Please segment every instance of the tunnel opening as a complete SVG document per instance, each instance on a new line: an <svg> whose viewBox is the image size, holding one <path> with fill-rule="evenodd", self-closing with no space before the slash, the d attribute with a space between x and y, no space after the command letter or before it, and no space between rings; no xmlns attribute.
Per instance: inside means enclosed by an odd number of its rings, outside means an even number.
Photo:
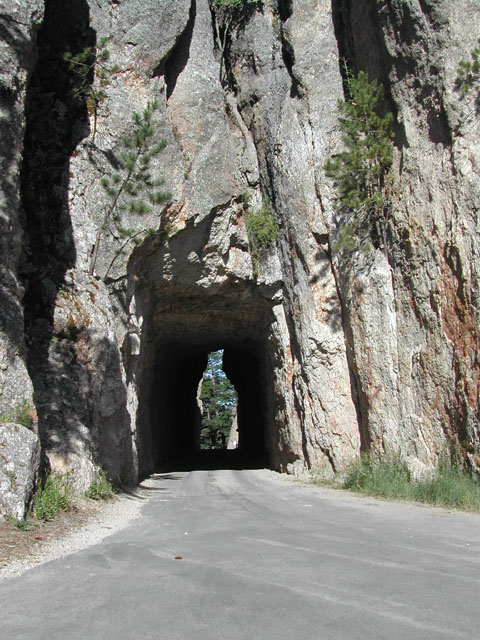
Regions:
<svg viewBox="0 0 480 640"><path fill-rule="evenodd" d="M223 360L224 350L209 352L206 366L198 388L197 399L201 413L201 423L198 441L198 447L201 451L210 450L227 449L232 450L238 448L239 440L237 418L237 405L238 399L236 390L223 369Z"/></svg>
<svg viewBox="0 0 480 640"><path fill-rule="evenodd" d="M248 339L238 343L234 342L211 345L171 342L159 346L156 355L150 407L150 436L149 440L150 456L155 471L161 471L230 468L262 468L270 465L266 442L266 430L267 410L261 346L257 341ZM236 390L237 422L238 437L235 448L227 448L228 438L222 443L220 438L214 446L202 446L202 414L198 391L208 362L209 354L223 349L223 370Z"/></svg>
<svg viewBox="0 0 480 640"><path fill-rule="evenodd" d="M197 258L206 251L209 230L208 224L200 224L174 236L163 250L150 250L147 243L128 265L133 274L135 321L141 328L139 353L131 359L126 349L124 363L138 392L135 402L135 443L138 477L143 479L152 473L165 471L226 468L284 468L293 456L285 437L288 433L283 427L287 415L279 375L284 359L278 332L276 286L262 287L251 281L209 277L208 282L202 277L203 263ZM201 414L198 401L198 388L207 364L209 354L223 349L223 370L237 392L238 448L200 449Z"/></svg>

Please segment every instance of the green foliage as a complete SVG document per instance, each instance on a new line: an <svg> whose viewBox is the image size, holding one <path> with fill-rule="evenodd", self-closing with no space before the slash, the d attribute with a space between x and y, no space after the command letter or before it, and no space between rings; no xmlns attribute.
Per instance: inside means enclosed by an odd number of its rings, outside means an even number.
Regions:
<svg viewBox="0 0 480 640"><path fill-rule="evenodd" d="M374 463L369 456L362 456L359 460L355 461L348 470L344 479L343 488L347 489L390 498L403 496L408 492L411 484L411 475L404 461L395 456L388 458L384 458L380 463Z"/></svg>
<svg viewBox="0 0 480 640"><path fill-rule="evenodd" d="M101 470L97 470L95 478L88 489L86 493L87 497L93 500L107 500L111 499L114 495L114 490L112 485L107 478L105 471Z"/></svg>
<svg viewBox="0 0 480 640"><path fill-rule="evenodd" d="M479 91L480 89L480 47L476 46L471 53L471 60L460 60L457 72L458 72L458 81L465 93L467 93L472 89ZM480 44L480 37L477 42Z"/></svg>
<svg viewBox="0 0 480 640"><path fill-rule="evenodd" d="M345 150L331 157L324 166L325 174L335 180L337 193L337 207L344 215L345 220L339 234L336 248L350 251L359 246L366 247L370 245L370 240L375 236L385 240L385 224L388 204L385 194L385 179L392 162L393 142L393 115L385 111L383 86L375 81L370 81L365 73L360 71L357 76L349 75L347 79L348 100L339 102L339 125Z"/></svg>
<svg viewBox="0 0 480 640"><path fill-rule="evenodd" d="M109 38L105 36L96 47L87 47L79 53L75 55L69 52L64 53L64 58L77 79L77 85L74 90L74 95L81 100L85 100L89 113L94 115L94 123L93 140L95 137L98 108L106 97L105 88L111 81L113 75L121 71L120 67L116 65L109 66L108 63L110 56L107 46Z"/></svg>
<svg viewBox="0 0 480 640"><path fill-rule="evenodd" d="M273 213L272 207L268 199L264 198L262 205L258 210L252 211L248 210L245 217L246 228L250 244L253 262L254 273L257 274L261 250L268 247L274 243L278 237L279 229Z"/></svg>
<svg viewBox="0 0 480 640"><path fill-rule="evenodd" d="M19 424L29 429L32 427L32 420L31 416L32 408L31 404L25 398L22 401L9 411L0 414L0 422L5 423L12 423Z"/></svg>
<svg viewBox="0 0 480 640"><path fill-rule="evenodd" d="M40 482L33 500L32 513L34 518L39 521L48 521L52 520L59 510L68 511L73 510L73 490L71 481L69 475L49 474Z"/></svg>
<svg viewBox="0 0 480 640"><path fill-rule="evenodd" d="M27 531L28 529L27 519L17 519L9 515L8 514L5 518L6 521L13 526L18 529L22 531Z"/></svg>
<svg viewBox="0 0 480 640"><path fill-rule="evenodd" d="M116 259L129 243L139 244L143 237L153 232L152 228L137 231L124 226L124 218L126 214L142 216L151 212L153 207L166 203L170 198L170 194L161 189L165 180L152 177L151 162L166 146L166 140L155 141L155 122L153 117L159 103L149 102L142 114L134 113L131 133L122 138L122 149L117 158L119 170L102 178L101 185L109 200L104 212L103 222L97 236L89 272L94 274L100 244L103 233L107 232L123 244L110 264L104 277L106 279Z"/></svg>
<svg viewBox="0 0 480 640"><path fill-rule="evenodd" d="M221 11L228 12L239 12L243 10L249 6L256 6L261 4L261 0L213 0L213 4L215 8Z"/></svg>
<svg viewBox="0 0 480 640"><path fill-rule="evenodd" d="M246 215L246 220L247 232L250 240L256 247L267 247L276 241L278 234L278 226L273 215L272 207L267 199L264 199L260 209L253 211L248 211Z"/></svg>
<svg viewBox="0 0 480 640"><path fill-rule="evenodd" d="M430 477L420 480L413 480L405 463L399 458L394 456L375 462L368 456L364 456L352 464L347 471L343 483L343 488L369 495L395 499L404 499L442 506L447 506L462 509L480 511L480 482L471 475L464 472L461 467L445 461L441 463L438 469Z"/></svg>
<svg viewBox="0 0 480 640"><path fill-rule="evenodd" d="M222 433L226 441L228 439L232 422L233 410L236 404L236 394L235 390L222 369L223 351L217 351L209 354L207 367L204 374L200 397L202 402L203 409L202 414L202 427L200 435L201 449L211 449L212 441L216 443L214 447L221 446L218 441Z"/></svg>

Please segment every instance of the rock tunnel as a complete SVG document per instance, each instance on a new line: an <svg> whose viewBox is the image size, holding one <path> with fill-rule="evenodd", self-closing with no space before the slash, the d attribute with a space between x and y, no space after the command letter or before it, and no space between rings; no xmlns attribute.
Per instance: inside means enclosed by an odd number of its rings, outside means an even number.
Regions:
<svg viewBox="0 0 480 640"><path fill-rule="evenodd" d="M148 293L150 312L144 319L142 346L137 366L137 381L139 392L137 443L140 478L154 472L184 469L235 468L253 468L274 466L272 455L276 436L272 380L271 333L272 311L268 300L254 294L256 288L229 284L224 291L215 296L207 293L186 296L176 295L156 299ZM224 349L223 369L238 394L237 418L238 422L239 446L234 450L201 451L199 437L201 416L197 401L197 390L207 363L208 353Z"/></svg>
<svg viewBox="0 0 480 640"><path fill-rule="evenodd" d="M196 343L182 342L171 342L158 346L156 353L155 372L153 377L150 407L151 425L151 445L154 449L156 470L162 471L183 468L203 468L225 466L239 466L243 467L268 466L268 458L265 442L266 407L264 393L265 384L262 373L261 345L254 340L246 339L240 342L232 338L229 342L212 344L200 340ZM206 365L208 353L218 347L224 348L224 369L238 393L239 448L233 451L225 450L201 451L198 438L200 417L196 397L198 386Z"/></svg>

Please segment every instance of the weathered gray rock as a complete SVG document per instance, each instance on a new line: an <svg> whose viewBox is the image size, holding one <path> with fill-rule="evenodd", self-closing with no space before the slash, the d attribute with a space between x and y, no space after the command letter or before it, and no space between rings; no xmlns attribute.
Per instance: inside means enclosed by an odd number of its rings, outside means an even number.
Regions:
<svg viewBox="0 0 480 640"><path fill-rule="evenodd" d="M445 1L434 3L385 3L375 12L368 12L366 3L336 2L337 30L344 34L340 45L348 56L352 56L357 66L384 81L399 123L398 148L393 186L392 249L388 264L383 256L375 256L368 267L358 259L350 269L338 264L338 278L341 295L347 308L345 318L351 360L358 386L360 405L368 445L381 455L384 450L400 450L418 473L435 464L446 449L457 450L478 467L478 313L478 221L475 213L479 196L478 166L479 131L474 122L472 98L464 97L456 84L458 60L468 58L478 36L479 7L469 1L454 3Z"/></svg>
<svg viewBox="0 0 480 640"><path fill-rule="evenodd" d="M34 490L40 462L40 443L38 437L31 431L20 425L12 423L0 423L0 522L6 515L18 520L23 519Z"/></svg>
<svg viewBox="0 0 480 640"><path fill-rule="evenodd" d="M231 450L235 450L238 446L239 438L238 429L238 425L237 408L235 407L232 417L232 422L227 443L227 449Z"/></svg>
<svg viewBox="0 0 480 640"><path fill-rule="evenodd" d="M25 364L26 355L22 304L23 290L18 279L17 267L22 245L22 233L20 223L20 174L25 123L24 108L27 80L35 61L35 35L43 17L43 2L39 0L24 2L16 1L3 3L0 19L0 310L0 410L9 409L25 400L31 402L32 386Z"/></svg>
<svg viewBox="0 0 480 640"><path fill-rule="evenodd" d="M238 420L240 445L249 459L294 473L312 469L327 474L344 467L364 449L379 454L399 452L417 474L432 468L448 448L479 468L478 430L479 272L478 215L480 159L475 95L463 96L456 86L457 61L468 56L477 39L480 7L470 0L447 1L273 0L253 9L223 39L207 1L76 0L67 7L59 0L50 2L36 47L40 62L34 74L35 32L41 18L42 2L12 3L6 17L12 38L3 44L6 121L1 125L11 138L2 148L6 197L2 255L11 260L2 272L0 362L0 408L32 395L27 373L21 287L16 274L20 249L20 194L25 208L22 272L30 376L33 381L42 444L55 470L72 471L78 490L88 487L98 464L118 483L129 484L162 465L170 466L195 447L196 393L208 350L225 348L225 369L239 392ZM339 225L333 207L334 186L322 170L326 159L340 148L336 107L343 94L342 59L383 82L396 122L395 156L391 179L390 249L342 258L333 248ZM114 173L123 135L131 129L132 115L157 100L155 136L169 144L153 165L154 176L163 176L173 197L167 208L155 207L144 217L125 214L123 222L143 239L138 247L123 240L104 230L95 274L89 275L92 250L108 204L100 179ZM62 61L64 50L78 51L107 36L110 59L123 69L103 87L106 95L96 112L74 99L75 78ZM245 221L247 210L259 208L264 196L271 202L280 235L254 265ZM25 99L28 125L23 151L23 183L19 182ZM167 220L173 229L168 239L163 232ZM147 237L146 228L162 231Z"/></svg>

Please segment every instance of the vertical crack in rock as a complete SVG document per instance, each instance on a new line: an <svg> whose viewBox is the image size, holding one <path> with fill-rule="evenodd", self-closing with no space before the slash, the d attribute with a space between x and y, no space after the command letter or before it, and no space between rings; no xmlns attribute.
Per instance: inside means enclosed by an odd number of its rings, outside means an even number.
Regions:
<svg viewBox="0 0 480 640"><path fill-rule="evenodd" d="M344 14L344 4L343 0L332 0L332 18L338 50L338 54L339 70L345 84L346 76L346 66L350 58L350 51L351 47L349 47Z"/></svg>
<svg viewBox="0 0 480 640"><path fill-rule="evenodd" d="M424 114L432 142L449 146L452 142L452 134L443 99L445 92L437 52L443 48L439 38L439 18L435 13L436 8L424 2L417 5L404 5L401 11L398 6L388 3L383 6L373 7L365 0L353 2L349 0L332 0L332 12L339 53L340 69L345 81L347 68L355 73L361 69L384 85L386 97L393 112L396 113L396 98L391 94L409 78L417 100ZM397 142L405 141L405 133L397 125Z"/></svg>
<svg viewBox="0 0 480 640"><path fill-rule="evenodd" d="M178 77L182 73L186 66L190 55L190 49L196 17L196 0L191 0L189 18L185 28L173 50L165 63L164 71L166 86L166 99L168 100L174 91ZM157 69L154 75L159 75L159 70Z"/></svg>
<svg viewBox="0 0 480 640"><path fill-rule="evenodd" d="M283 24L282 23L280 31L282 50L282 58L286 69L290 77L291 82L290 93L290 98L301 98L303 93L301 85L294 73L295 56L293 47L289 41L285 29L285 22L292 16L292 0L279 0L278 5L279 14Z"/></svg>
<svg viewBox="0 0 480 640"><path fill-rule="evenodd" d="M281 20L284 22L290 18L292 14L292 9L293 11L292 4L293 0L278 0L278 9Z"/></svg>
<svg viewBox="0 0 480 640"><path fill-rule="evenodd" d="M383 31L386 19L379 7L373 6L366 0L332 0L332 17L339 55L339 68L345 83L348 72L356 73L361 70L365 71L371 79L376 79L383 84L388 94L389 81L389 74L392 61L391 54L385 43Z"/></svg>

